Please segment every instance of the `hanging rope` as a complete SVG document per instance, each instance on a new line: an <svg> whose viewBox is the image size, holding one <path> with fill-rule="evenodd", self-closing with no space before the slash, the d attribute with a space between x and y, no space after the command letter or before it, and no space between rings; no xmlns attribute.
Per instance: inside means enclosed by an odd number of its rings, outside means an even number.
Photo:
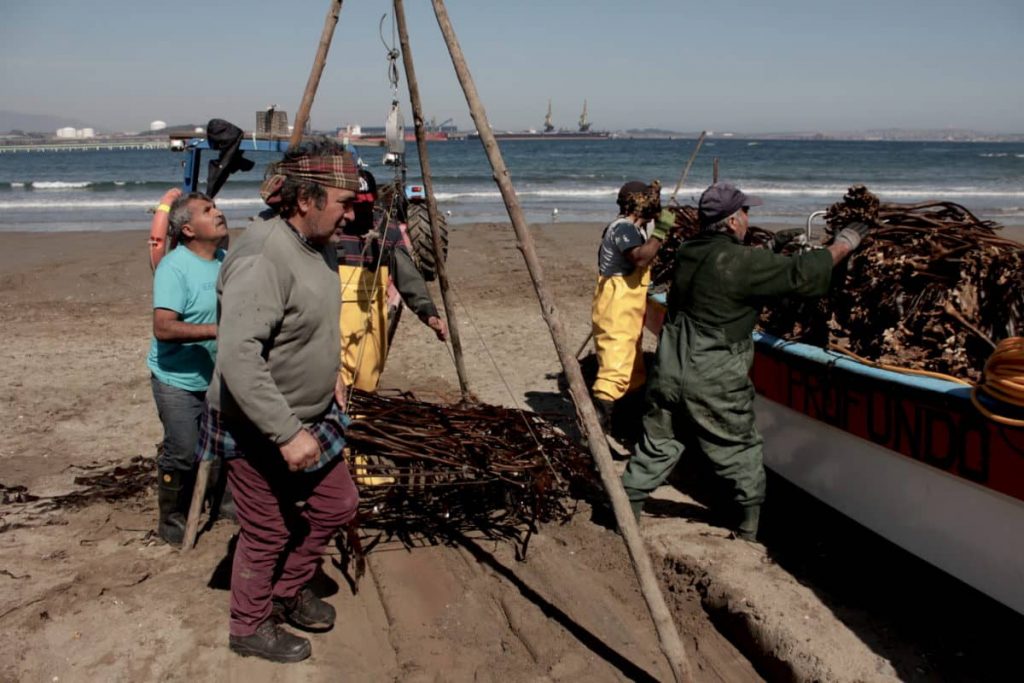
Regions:
<svg viewBox="0 0 1024 683"><path fill-rule="evenodd" d="M379 225L375 225L373 230L367 235L360 254L365 255L372 245L374 239L378 240L380 245L374 270L374 276L369 298L370 302L361 335L355 364L352 373L352 383L349 388L346 404L351 401L360 369L374 314L373 304L380 289L380 270L387 242L387 230L396 212L397 204L397 192L392 197L389 205L383 216Z"/></svg>
<svg viewBox="0 0 1024 683"><path fill-rule="evenodd" d="M388 78L392 92L392 102L386 118L385 136L387 149L390 154L399 155L395 160L396 178L401 177L403 183L405 145L404 128L404 122L399 104L398 88L400 75L398 68L398 60L401 54L395 46L397 39L396 33L397 27L393 16L392 21L392 37L390 46L384 37L383 28L387 13L380 18L379 31L381 41L385 48L388 65L387 70Z"/></svg>
<svg viewBox="0 0 1024 683"><path fill-rule="evenodd" d="M525 414L525 410L521 405L487 344L482 333L476 324L466 305L462 300L455 287L451 286L449 291L453 294L456 301L468 320L493 367L529 432L537 445L538 449L557 481L561 484L562 480L558 472L552 463L540 439L537 435ZM448 349L450 356L452 350Z"/></svg>
<svg viewBox="0 0 1024 683"><path fill-rule="evenodd" d="M352 378L353 382L348 391L348 400L351 400L364 354L365 346L368 340L373 318L373 305L381 286L380 269L387 243L387 230L396 214L400 199L399 193L405 187L400 163L395 170L396 192L391 195L390 202L380 222L366 237L361 253L365 255L372 245L374 239L379 240L380 246L377 257L369 300L370 306L364 322ZM386 122L387 137L389 141L389 151L396 151L391 149L392 128L397 111L397 126L401 127L401 114L398 108L398 91L399 75L397 61L401 54L394 46L397 41L395 22L392 18L392 33L390 46L384 36L384 23L388 15L386 13L381 16L378 29L380 38L386 52L388 78L392 91L392 104ZM404 146L404 135L400 129L400 133ZM400 155L403 150L397 150Z"/></svg>
<svg viewBox="0 0 1024 683"><path fill-rule="evenodd" d="M382 16L379 23L379 35L387 54L388 64L388 76L393 92L393 99L397 100L398 92L399 74L397 61L400 56L400 53L395 46L397 42L397 29L394 17L392 17L392 32L390 46L384 37L383 30L384 22L388 16L386 12Z"/></svg>
<svg viewBox="0 0 1024 683"><path fill-rule="evenodd" d="M384 23L387 18L386 12L380 19L378 28L381 41L386 51L388 80L392 90L392 102L386 121L386 136L389 152L404 155L404 124L399 106L398 89L400 76L397 63L401 54L395 46L397 42L397 26L395 17L392 17L392 32L390 45L384 35ZM561 478L544 449L543 444L524 414L516 397L486 343L481 333L470 316L470 322L513 403L519 410L525 424L545 461L560 484ZM382 230L382 242L386 236L387 227L400 199L399 193L404 191L404 159L399 159L399 163L395 165L396 187L398 191L394 193L382 228L378 226L377 231ZM370 321L368 316L358 351L356 369L360 366L367 338ZM371 301L375 300L380 278L374 278L373 290L371 294ZM348 398L351 401L355 388L353 375L353 385L349 387ZM445 343L445 348L454 363L455 359L450 347ZM459 306L468 312L463 302L459 300ZM382 257L384 250L382 246L378 260Z"/></svg>

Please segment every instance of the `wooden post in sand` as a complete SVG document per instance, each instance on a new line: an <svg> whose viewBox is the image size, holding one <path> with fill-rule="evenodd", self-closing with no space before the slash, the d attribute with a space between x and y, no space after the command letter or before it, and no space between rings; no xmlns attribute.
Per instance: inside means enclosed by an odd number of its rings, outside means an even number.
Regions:
<svg viewBox="0 0 1024 683"><path fill-rule="evenodd" d="M657 631L661 648L669 663L676 681L692 681L692 675L687 657L674 622L666 604L624 490L614 469L607 443L588 392L578 363L567 343L562 321L547 287L524 216L494 135L442 0L432 0L435 13L469 106L470 111L491 166L541 305L541 312L548 326L568 381L571 394L582 420L589 446L598 467L604 487L611 499L615 516Z"/></svg>
<svg viewBox="0 0 1024 683"><path fill-rule="evenodd" d="M199 464L188 513L181 551L188 553L194 546L198 530L199 520L212 464L212 460L202 460Z"/></svg>
<svg viewBox="0 0 1024 683"><path fill-rule="evenodd" d="M301 142L313 102L324 67L329 49L340 12L343 0L331 0L330 7L326 16L318 48L307 84L294 123L292 134L289 141L289 147L293 147Z"/></svg>
<svg viewBox="0 0 1024 683"><path fill-rule="evenodd" d="M678 192L683 185L693 164L706 136L706 130L701 132L694 149L685 166L671 196L669 201L675 203Z"/></svg>
<svg viewBox="0 0 1024 683"><path fill-rule="evenodd" d="M459 331L454 310L454 304L451 298L443 247L439 227L439 216L433 186L420 97L409 40L403 4L403 0L394 0L394 7L404 67L407 79L413 115L415 133L423 181L427 198L427 205L435 264L446 315L456 368L463 400L468 400L470 396Z"/></svg>

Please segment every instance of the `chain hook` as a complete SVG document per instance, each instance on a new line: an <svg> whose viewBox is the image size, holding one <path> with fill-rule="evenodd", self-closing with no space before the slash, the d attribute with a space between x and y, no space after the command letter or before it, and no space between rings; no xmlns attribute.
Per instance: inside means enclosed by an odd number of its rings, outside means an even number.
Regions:
<svg viewBox="0 0 1024 683"><path fill-rule="evenodd" d="M397 41L395 20L392 16L392 31L391 42L390 46L384 36L383 27L385 21L388 15L386 13L382 15L379 24L379 34L381 41L385 48L388 62L388 77L393 93L393 99L398 100L397 90L398 92L399 74L397 62L401 52L395 47Z"/></svg>

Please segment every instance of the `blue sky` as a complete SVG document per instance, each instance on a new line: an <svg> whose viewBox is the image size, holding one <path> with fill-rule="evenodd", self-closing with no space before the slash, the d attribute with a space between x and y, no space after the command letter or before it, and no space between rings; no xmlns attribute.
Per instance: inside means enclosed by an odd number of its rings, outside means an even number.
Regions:
<svg viewBox="0 0 1024 683"><path fill-rule="evenodd" d="M859 0L688 1L448 0L446 5L493 125L500 130L539 127L551 97L556 125L574 127L585 97L595 129L657 127L683 131L848 131L875 128L968 128L996 132L1024 132L1024 3L1020 0ZM156 119L183 124L221 117L251 128L255 111L273 103L295 116L328 6L327 0L141 1L4 0L0 29L0 109L65 116L103 130L140 130ZM392 4L382 0L345 0L312 117L313 127L325 129L348 123L381 125L390 100L384 49L377 34L378 21ZM406 0L413 53L426 114L470 128L470 116L428 0ZM407 121L411 121L403 78L401 93Z"/></svg>

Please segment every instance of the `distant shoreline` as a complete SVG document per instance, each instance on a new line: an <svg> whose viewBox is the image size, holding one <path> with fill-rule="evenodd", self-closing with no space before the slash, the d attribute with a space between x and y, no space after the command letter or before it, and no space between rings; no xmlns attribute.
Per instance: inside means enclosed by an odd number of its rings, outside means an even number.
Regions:
<svg viewBox="0 0 1024 683"><path fill-rule="evenodd" d="M726 132L709 132L707 141L726 140L761 142L769 141L868 142L926 143L930 142L1007 144L1024 143L1024 133L983 133L975 131L957 130L944 131L926 130L895 130L836 133L810 132L754 133ZM22 151L117 149L121 150L171 148L170 138L165 135L150 135L98 134L86 139L73 139L61 138L49 133L34 133L14 134L0 132L0 153ZM608 132L607 137L595 136L595 139L651 140L696 140L701 132L631 129ZM468 140L474 142L478 139L474 131L461 131L449 139L428 140L432 143L462 142ZM551 141L582 139L572 136L567 137L532 135L511 138L502 133L508 140ZM333 137L333 133L316 131L312 134Z"/></svg>

